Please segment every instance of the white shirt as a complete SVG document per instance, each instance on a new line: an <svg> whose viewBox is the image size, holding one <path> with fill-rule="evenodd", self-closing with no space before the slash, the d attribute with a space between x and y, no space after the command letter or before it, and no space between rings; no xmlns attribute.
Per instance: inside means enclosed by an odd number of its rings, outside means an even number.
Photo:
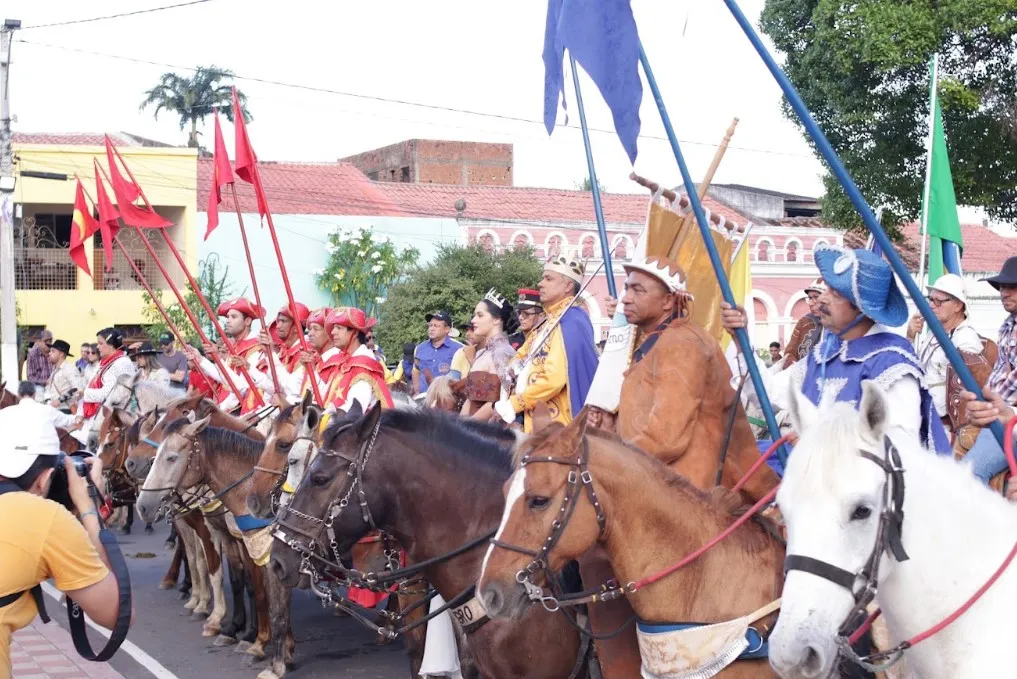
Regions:
<svg viewBox="0 0 1017 679"><path fill-rule="evenodd" d="M247 369L252 381L257 389L264 395L271 395L275 393L271 377L257 369L263 355L263 351L251 351L247 357ZM202 373L226 388L228 395L220 405L221 409L227 412L237 407L240 403L235 394L230 390L227 382L214 362L203 356L200 366ZM224 369L228 374L230 379L242 396L246 395L250 388L245 378L239 373L227 366L224 361ZM252 330L246 339L258 339L258 333Z"/></svg>
<svg viewBox="0 0 1017 679"><path fill-rule="evenodd" d="M81 398L83 387L81 375L73 364L66 360L53 370L43 395L43 401L48 403L70 393L72 389L77 391L64 402L69 405Z"/></svg>
<svg viewBox="0 0 1017 679"><path fill-rule="evenodd" d="M102 403L109 395L116 384L119 377L123 375L133 375L136 370L134 363L125 355L118 358L109 365L103 374L101 386L97 388L86 388L83 393L82 401L90 403Z"/></svg>
<svg viewBox="0 0 1017 679"><path fill-rule="evenodd" d="M914 343L917 354L925 372L927 386L940 417L948 416L946 400L947 382L946 384L947 371L950 365L945 353L932 331L925 330L916 337ZM982 339L966 318L950 334L951 341L958 350L975 354L981 354L983 350Z"/></svg>
<svg viewBox="0 0 1017 679"><path fill-rule="evenodd" d="M920 382L912 375L905 375L888 385L880 385L885 393L887 402L894 405L888 410L887 425L919 440L922 420ZM803 358L787 369L776 373L770 373L765 370L761 371L762 380L771 403L775 410L788 410L792 385L800 398L804 398L802 391L808 358ZM825 385L820 407L833 402L843 385L829 379ZM743 390L751 395L752 400L758 404L752 380L747 376ZM877 323L865 335L870 335L887 332L892 332L887 327ZM739 355L739 366L743 372L746 368L743 357Z"/></svg>
<svg viewBox="0 0 1017 679"><path fill-rule="evenodd" d="M55 428L69 429L73 427L75 422L75 416L63 413L49 405L45 403L38 403L33 398L29 397L20 399L18 404L12 407L25 409L26 411L35 410L42 414L42 417L46 418L52 423Z"/></svg>
<svg viewBox="0 0 1017 679"><path fill-rule="evenodd" d="M303 363L298 361L295 368L292 372L286 371L277 358L273 356L278 372L281 387L286 400L293 404L299 403L303 396L303 389L306 372L306 367ZM320 373L316 368L315 372L320 394L325 399L328 385L321 377ZM339 355L340 350L332 346L321 355L321 364L333 357Z"/></svg>

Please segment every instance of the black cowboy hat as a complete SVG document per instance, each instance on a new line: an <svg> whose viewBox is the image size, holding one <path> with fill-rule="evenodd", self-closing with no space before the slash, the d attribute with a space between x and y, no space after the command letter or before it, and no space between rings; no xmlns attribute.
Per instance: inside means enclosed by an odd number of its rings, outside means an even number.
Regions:
<svg viewBox="0 0 1017 679"><path fill-rule="evenodd" d="M145 341L138 348L130 353L131 358L143 355L158 355L162 352L156 348L151 344L153 343Z"/></svg>
<svg viewBox="0 0 1017 679"><path fill-rule="evenodd" d="M1017 256L1012 256L1005 261L1001 269L1000 273L992 277L981 279L987 282L999 291L1001 285L1017 285Z"/></svg>
<svg viewBox="0 0 1017 679"><path fill-rule="evenodd" d="M73 357L73 354L70 353L70 344L63 340L56 340L51 343L51 348L56 349L64 354L69 357Z"/></svg>

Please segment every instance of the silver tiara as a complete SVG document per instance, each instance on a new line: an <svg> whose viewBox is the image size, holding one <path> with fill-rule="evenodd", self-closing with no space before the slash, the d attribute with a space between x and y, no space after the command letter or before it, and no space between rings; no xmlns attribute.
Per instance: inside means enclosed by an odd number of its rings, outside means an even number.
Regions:
<svg viewBox="0 0 1017 679"><path fill-rule="evenodd" d="M496 305L499 309L503 309L506 302L506 298L497 293L497 291L492 287L485 295L484 299L489 301Z"/></svg>

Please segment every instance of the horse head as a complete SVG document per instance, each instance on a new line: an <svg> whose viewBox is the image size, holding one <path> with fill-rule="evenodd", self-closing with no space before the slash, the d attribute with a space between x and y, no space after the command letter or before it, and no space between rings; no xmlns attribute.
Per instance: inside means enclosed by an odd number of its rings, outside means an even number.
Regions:
<svg viewBox="0 0 1017 679"><path fill-rule="evenodd" d="M295 586L300 576L299 569L304 552L312 552L329 561L335 561L372 528L371 523L382 516L381 484L372 480L371 468L368 464L377 441L381 418L381 405L379 401L363 416L359 404L352 406L349 412L330 424L323 437L322 447L307 467L289 503L279 514L277 538L281 534L287 536L286 544L294 549L273 549L272 568L285 584ZM305 517L325 517L330 513L337 544L333 549L324 533L322 521L311 521Z"/></svg>
<svg viewBox="0 0 1017 679"><path fill-rule="evenodd" d="M787 527L787 563L780 618L770 639L770 663L784 677L808 679L829 676L838 658L838 635L857 602L853 589L864 590L866 577L858 577L874 557L881 577L894 568L894 560L883 556L886 525L880 520L884 510L884 491L892 476L881 465L888 456L886 441L888 403L882 390L872 381L863 382L863 395L857 412L850 403L837 403L821 410L792 389L789 411L796 431L801 435L788 464L776 499ZM842 575L839 583L828 575Z"/></svg>
<svg viewBox="0 0 1017 679"><path fill-rule="evenodd" d="M589 446L586 441L587 411L585 407L570 424L548 423L541 413L535 413L535 429L544 426L517 447L517 467L506 486L506 502L500 526L485 556L477 590L489 614L496 617L517 616L528 603L526 592L516 574L525 573L536 580L546 568L557 572L569 561L584 553L596 543L600 535L599 509L586 500L585 484L593 485L586 464Z"/></svg>
<svg viewBox="0 0 1017 679"><path fill-rule="evenodd" d="M286 406L272 423L261 455L255 467L247 503L249 509L256 517L267 518L274 512L272 496L283 486L282 482L296 465L300 467L296 480L290 480L290 488L295 488L302 474L306 460L320 445L319 426L322 412L312 401L312 396L308 390L299 404Z"/></svg>
<svg viewBox="0 0 1017 679"><path fill-rule="evenodd" d="M126 442L128 430L136 423L140 416L120 408L111 409L107 406L103 406L103 420L99 430L97 453L103 464L105 469L110 469L118 460L121 451ZM124 460L119 460L123 464Z"/></svg>
<svg viewBox="0 0 1017 679"><path fill-rule="evenodd" d="M140 516L146 523L154 520L162 503L174 493L178 493L201 482L202 478L201 460L195 459L201 455L195 444L197 436L209 425L210 417L191 422L188 418L178 418L164 427L164 438L159 446L152 464L139 495L137 505Z"/></svg>

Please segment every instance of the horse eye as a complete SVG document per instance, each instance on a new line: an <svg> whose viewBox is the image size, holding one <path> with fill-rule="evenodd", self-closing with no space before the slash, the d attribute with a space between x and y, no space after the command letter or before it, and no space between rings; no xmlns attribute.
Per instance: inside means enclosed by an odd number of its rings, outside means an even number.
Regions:
<svg viewBox="0 0 1017 679"><path fill-rule="evenodd" d="M550 498L542 496L532 496L527 498L526 504L529 509L534 510L541 510L547 508L550 502Z"/></svg>
<svg viewBox="0 0 1017 679"><path fill-rule="evenodd" d="M277 445L280 449L285 451L289 450L292 446L292 442L281 442Z"/></svg>
<svg viewBox="0 0 1017 679"><path fill-rule="evenodd" d="M167 462L175 462L178 460L179 456L176 454L168 454L166 460L167 458Z"/></svg>
<svg viewBox="0 0 1017 679"><path fill-rule="evenodd" d="M330 481L331 480L329 476L323 473L319 473L312 476L312 481L313 485L320 487L327 486Z"/></svg>
<svg viewBox="0 0 1017 679"><path fill-rule="evenodd" d="M853 511L850 518L851 521L862 521L868 519L871 515L872 511L869 507L862 505L858 505Z"/></svg>
<svg viewBox="0 0 1017 679"><path fill-rule="evenodd" d="M297 465L299 461L300 460L294 459L290 459L286 462L288 462L288 466L293 467Z"/></svg>

